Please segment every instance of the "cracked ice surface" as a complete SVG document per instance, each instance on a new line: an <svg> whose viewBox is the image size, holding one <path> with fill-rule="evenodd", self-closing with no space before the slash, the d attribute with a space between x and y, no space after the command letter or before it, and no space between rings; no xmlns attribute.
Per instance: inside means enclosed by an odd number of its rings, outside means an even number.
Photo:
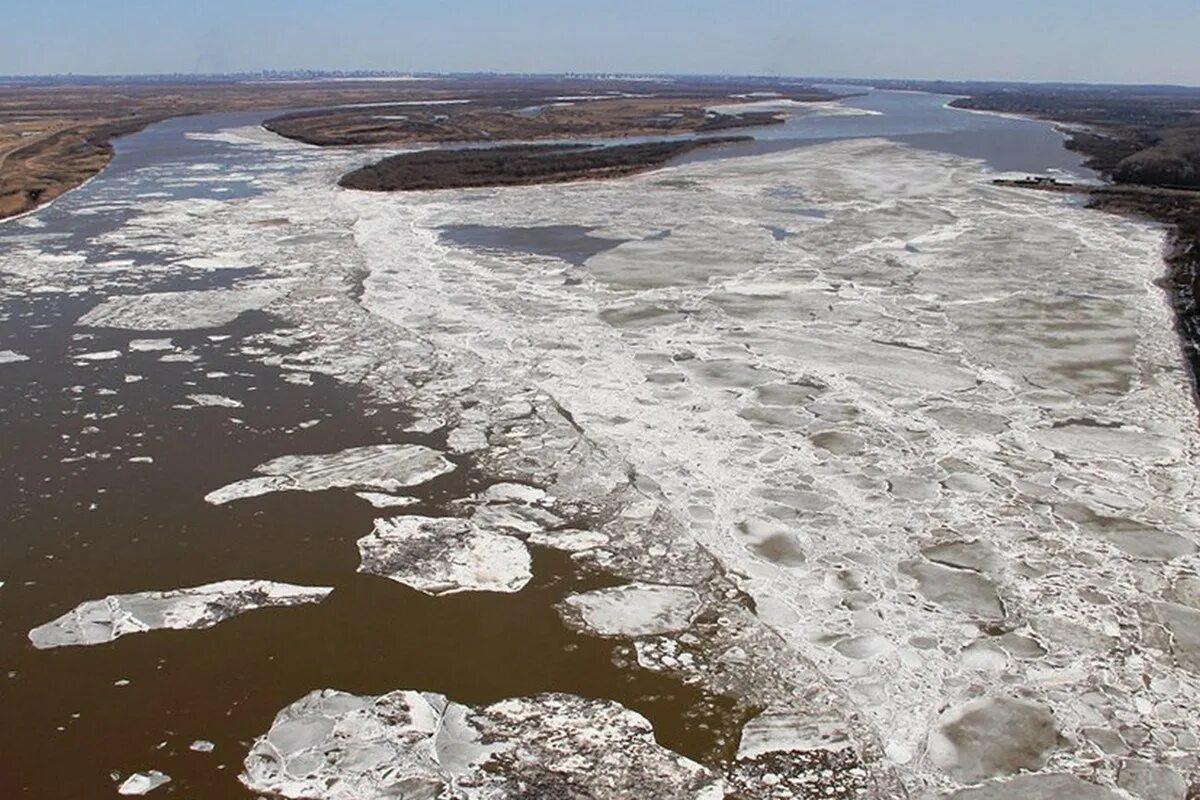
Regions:
<svg viewBox="0 0 1200 800"><path fill-rule="evenodd" d="M501 800L514 797L603 797L612 800L641 800L653 797L717 800L725 796L720 778L711 771L656 744L648 720L612 702L555 694L501 701L483 708L461 705L436 694L398 691L376 697L362 697L331 690L313 692L280 712L266 735L258 739L247 757L241 780L251 791L274 796L315 800L382 800L386 798L458 798L462 800Z"/></svg>
<svg viewBox="0 0 1200 800"><path fill-rule="evenodd" d="M725 564L739 565L762 614L852 697L889 740L889 755L920 783L953 784L925 753L941 708L1023 689L1052 713L1066 743L1049 756L1049 768L1088 760L1106 731L1160 755L1197 749L1196 639L1155 640L1160 618L1182 631L1187 612L1144 605L1196 569L1195 417L1166 302L1153 282L1163 271L1161 230L988 184L973 162L874 141L857 140L756 158L689 165L625 182L507 192L473 205L435 197L354 197L356 235L372 270L364 303L397 325L419 329L442 352L466 347L491 371L536 384L553 396L592 439L628 459ZM534 226L549 222L597 227L596 235L632 239L573 270L550 258L457 251L434 233L444 223ZM995 548L991 559L949 566L924 556L926 547ZM785 188L795 184L826 218L793 215ZM763 225L783 226L791 236L778 242Z"/></svg>
<svg viewBox="0 0 1200 800"><path fill-rule="evenodd" d="M29 639L36 648L43 649L66 646L103 644L129 634L162 629L193 630L204 629L246 612L264 608L293 606L321 602L332 592L332 587L312 587L258 580L229 580L191 588L115 595L83 603L62 616L29 632Z"/></svg>
<svg viewBox="0 0 1200 800"><path fill-rule="evenodd" d="M1114 786L1124 754L1196 770L1200 659L1194 411L1165 300L1153 282L1162 274L1162 231L1037 195L992 186L976 162L860 139L747 158L694 163L620 181L464 193L364 194L336 190L331 180L364 156L304 150L305 170L257 177L262 196L223 204L150 202L112 237L158 248L172 260L235 251L269 277L296 277L270 308L296 329L277 342L303 349L262 357L286 370L328 374L447 421L449 449L467 453L505 481L539 486L559 505L601 505L610 515L595 526L556 512L566 526L596 533L577 561L634 582L695 587L704 607L690 631L638 638L636 659L646 667L700 679L769 712L768 741L807 741L817 719L845 738L852 712L886 735L886 754L916 792L963 785L930 756L930 745L964 708L976 741L987 742L1008 714L972 713L1015 697L1047 711L1058 734L1041 774L1006 780L1030 789L1068 784L1059 773L1076 769ZM576 267L548 256L461 250L438 235L446 224L513 226L576 225L624 242ZM18 282L72 285L82 259L34 260L23 249L1 260ZM498 508L483 515L490 523L537 528L541 506ZM778 776L771 752L754 749L755 774ZM283 477L264 474L245 490L270 491ZM295 167L300 150L282 148L269 156ZM759 617L725 593L747 592ZM278 230L248 224L255 219L287 219ZM798 701L786 686L813 686L813 695ZM1004 796L992 783L966 796ZM760 630L767 620L790 650ZM1039 737L1047 717L1028 716Z"/></svg>
<svg viewBox="0 0 1200 800"><path fill-rule="evenodd" d="M255 468L261 476L242 480L210 492L204 499L215 505L281 491L319 491L335 488L375 489L386 493L420 485L454 470L455 466L436 451L420 445L385 444L353 448L337 453L281 456Z"/></svg>

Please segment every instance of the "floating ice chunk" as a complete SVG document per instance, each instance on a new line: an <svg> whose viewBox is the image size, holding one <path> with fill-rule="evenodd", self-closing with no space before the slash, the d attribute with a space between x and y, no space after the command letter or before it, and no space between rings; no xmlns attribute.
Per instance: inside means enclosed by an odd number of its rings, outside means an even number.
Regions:
<svg viewBox="0 0 1200 800"><path fill-rule="evenodd" d="M147 772L139 772L132 775L119 785L117 792L122 796L139 796L144 795L170 782L171 777L157 770L151 770Z"/></svg>
<svg viewBox="0 0 1200 800"><path fill-rule="evenodd" d="M20 353L10 350L0 350L0 365L28 361L29 357Z"/></svg>
<svg viewBox="0 0 1200 800"><path fill-rule="evenodd" d="M118 350L109 350L107 351L101 351L79 354L75 356L76 359L86 361L99 361L112 360L118 358L123 354Z"/></svg>
<svg viewBox="0 0 1200 800"><path fill-rule="evenodd" d="M173 349L173 344L171 338L159 338L155 339L134 339L129 342L129 350L136 352L148 352L169 350Z"/></svg>
<svg viewBox="0 0 1200 800"><path fill-rule="evenodd" d="M279 712L267 734L257 740L246 759L241 781L253 792L291 798L320 798L324 800L373 800L388 797L437 797L449 782L439 763L436 750L437 735L447 702L442 696L401 690L378 697L361 697L330 690L313 692Z"/></svg>
<svg viewBox="0 0 1200 800"><path fill-rule="evenodd" d="M630 584L568 596L558 608L568 623L600 636L619 637L635 637L664 634L687 629L701 607L701 600L695 589L679 586L640 584Z"/></svg>
<svg viewBox="0 0 1200 800"><path fill-rule="evenodd" d="M432 433L444 427L445 421L435 418L427 418L423 417L416 420L404 429L407 432L412 432L426 434Z"/></svg>
<svg viewBox="0 0 1200 800"><path fill-rule="evenodd" d="M1058 735L1054 716L1048 709L1038 704L1007 697L996 697L974 701L946 712L929 738L929 756L937 766L964 782L973 782L988 778L1012 774L1026 770L1036 771L1044 765L1050 753L1057 747Z"/></svg>
<svg viewBox="0 0 1200 800"><path fill-rule="evenodd" d="M524 544L516 538L480 529L473 521L454 518L433 518L410 516L377 520L373 533L357 541L361 557L360 572L380 575L430 595L440 595L466 591L517 592L532 579L530 554Z"/></svg>
<svg viewBox="0 0 1200 800"><path fill-rule="evenodd" d="M107 643L127 634L163 629L194 630L208 628L245 612L263 608L291 606L321 602L332 591L332 587L312 587L258 580L230 580L191 588L109 596L99 600L87 601L55 620L30 631L29 640L38 649Z"/></svg>
<svg viewBox="0 0 1200 800"><path fill-rule="evenodd" d="M419 502L417 498L406 496L400 496L382 493L370 492L357 492L356 495L362 499L370 503L373 507L382 509L404 507L412 505Z"/></svg>
<svg viewBox="0 0 1200 800"><path fill-rule="evenodd" d="M284 290L277 284L251 284L239 288L204 291L188 291L116 296L108 299L85 314L78 321L78 325L133 330L186 330L218 327L228 324L247 311L262 308L281 296Z"/></svg>
<svg viewBox="0 0 1200 800"><path fill-rule="evenodd" d="M334 488L376 489L387 493L422 484L454 470L455 466L436 451L420 445L385 444L359 447L331 454L297 455L284 456L260 465L255 471L264 476L247 479L218 489L206 495L206 501L218 505L239 499L257 496L277 491L319 491Z"/></svg>
<svg viewBox="0 0 1200 800"><path fill-rule="evenodd" d="M200 406L213 407L236 408L243 408L243 402L220 395L212 394L188 394L188 399Z"/></svg>
<svg viewBox="0 0 1200 800"><path fill-rule="evenodd" d="M189 747L192 752L210 753L215 750L215 745L213 742L205 740L194 740Z"/></svg>
<svg viewBox="0 0 1200 800"><path fill-rule="evenodd" d="M245 479L220 488L206 495L205 500L209 503L215 505L222 505L236 500L252 498L275 492L292 490L297 488L291 479L285 476L266 476Z"/></svg>
<svg viewBox="0 0 1200 800"><path fill-rule="evenodd" d="M725 795L721 779L713 772L658 745L648 720L613 702L557 694L507 700L482 708L467 707L435 694L399 691L376 697L362 697L328 690L313 692L280 712L266 735L257 740L246 759L241 781L254 793L314 800L374 800L460 796L452 787L474 789L463 796L485 800L529 796L531 787L549 788L538 797L602 797L608 800L642 800L653 797L719 800Z"/></svg>

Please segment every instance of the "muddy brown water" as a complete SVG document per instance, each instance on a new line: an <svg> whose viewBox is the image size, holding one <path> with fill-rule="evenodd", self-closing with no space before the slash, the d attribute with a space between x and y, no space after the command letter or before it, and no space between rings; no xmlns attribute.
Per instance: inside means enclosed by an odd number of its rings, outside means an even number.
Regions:
<svg viewBox="0 0 1200 800"><path fill-rule="evenodd" d="M564 554L535 549L533 582L516 594L468 593L433 599L384 578L359 574L356 542L382 513L348 492L274 494L215 507L204 502L206 492L250 475L256 465L283 454L329 452L382 441L439 444L437 437L402 432L410 419L404 409L373 407L357 389L317 375L310 387L285 381L280 372L241 352L248 337L278 328L279 321L254 312L221 329L164 334L80 329L74 324L103 294L35 294L0 303L0 349L14 349L31 357L0 371L0 648L0 798L107 798L117 796L113 775L157 768L173 778L152 797L249 798L237 779L248 746L281 708L317 688L376 694L402 688L434 691L471 704L554 691L615 700L648 716L664 746L707 761L728 755L716 742L730 703L651 672L618 664L615 642L577 634L563 626L552 606L566 594L613 583L603 576L581 577ZM35 650L26 633L85 601L119 593L179 588L239 577L335 587L323 604L249 612L204 631L150 631L98 646ZM122 144L126 157L79 194L44 212L48 232L70 234L45 246L69 251L121 222L123 212L86 220L73 216L73 207L147 187L138 171L228 156L219 145L186 141L172 151L170 138L205 123L195 119L161 125ZM195 274L140 271L153 256L106 251L98 257L135 256L135 265L97 278L95 290L132 292L217 288L246 275L241 269ZM420 488L420 503L404 513L444 515L446 502L480 489L488 480L465 461L457 471ZM167 337L200 359L191 363L164 363L161 352L130 352L130 339ZM214 393L240 400L244 408L187 407L192 393ZM122 350L113 360L80 362L79 353ZM212 754L189 750L195 739L214 742ZM153 464L128 461L148 455Z"/></svg>
<svg viewBox="0 0 1200 800"><path fill-rule="evenodd" d="M372 694L403 688L441 692L468 704L552 691L615 699L649 716L662 743L695 757L711 757L715 732L701 727L707 700L699 692L649 672L616 667L611 642L575 634L563 626L552 606L567 593L609 583L576 575L567 556L537 550L532 585L513 595L471 593L433 599L386 579L358 574L356 539L370 532L377 511L347 492L283 493L215 507L203 502L205 492L249 475L255 465L280 454L331 451L383 441L431 443L429 437L402 433L404 410L372 408L352 390L316 375L312 387L294 385L237 352L246 335L273 327L267 316L254 313L223 329L174 336L175 343L202 356L198 363L161 363L157 351L79 366L61 357L68 352L124 349L134 334L102 330L85 342L73 341L71 323L92 302L76 299L18 313L11 325L36 319L50 327L4 336L32 360L7 367L0 395L0 437L6 443L0 478L5 521L0 553L6 584L0 591L0 665L8 675L0 686L4 723L0 728L0 797L112 797L112 771L164 770L174 781L155 794L208 798L248 796L236 780L249 743L282 707L314 689L327 687ZM162 631L131 635L107 645L37 651L26 640L27 631L84 601L108 594L190 586L230 578L257 578L336 587L321 605L254 611L202 631ZM457 473L426 485L409 513L443 514L443 502L479 489L485 479L465 463ZM195 391L217 391L246 403L243 409L173 407ZM108 459L61 463L81 452L112 453ZM211 755L188 750L197 738L216 743ZM233 375L219 381L202 378L210 370ZM126 373L146 376L140 383L124 385ZM152 456L154 464L130 463L131 456ZM214 343L208 334L232 336Z"/></svg>

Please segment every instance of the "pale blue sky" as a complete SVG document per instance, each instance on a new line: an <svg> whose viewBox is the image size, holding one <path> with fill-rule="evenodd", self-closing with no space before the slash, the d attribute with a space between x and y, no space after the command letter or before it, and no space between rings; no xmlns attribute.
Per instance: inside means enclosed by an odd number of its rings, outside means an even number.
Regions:
<svg viewBox="0 0 1200 800"><path fill-rule="evenodd" d="M0 27L0 74L61 73L225 72L299 68L458 71L741 73L802 75L1023 80L1064 80L1200 84L1200 0L741 0L618 0L587 2L560 0L324 0L13 0Z"/></svg>

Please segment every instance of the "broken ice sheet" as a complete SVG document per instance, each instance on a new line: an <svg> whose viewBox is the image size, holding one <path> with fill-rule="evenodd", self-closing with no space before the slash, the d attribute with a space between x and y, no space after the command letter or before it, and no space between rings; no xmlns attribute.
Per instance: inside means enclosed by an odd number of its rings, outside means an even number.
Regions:
<svg viewBox="0 0 1200 800"><path fill-rule="evenodd" d="M29 632L29 640L38 649L107 643L128 634L163 629L195 630L207 628L245 612L263 608L293 606L323 601L332 591L332 587L312 587L258 580L230 580L191 588L107 596L103 599L84 602L68 613Z"/></svg>
<svg viewBox="0 0 1200 800"><path fill-rule="evenodd" d="M481 709L462 705L436 694L400 690L377 697L362 697L325 689L311 693L280 712L266 735L258 739L249 753L241 780L252 791L266 795L317 800L374 800L460 796L452 787L471 790L462 796L488 800L517 797L595 797L610 800L643 800L647 798L687 798L691 800L720 800L724 795L723 783L715 773L658 745L648 720L614 702L559 694L504 700Z"/></svg>
<svg viewBox="0 0 1200 800"><path fill-rule="evenodd" d="M361 559L360 572L383 576L427 594L440 595L469 591L517 592L532 579L530 555L527 548L519 539L480 528L472 520L410 516L376 520L374 532L358 541Z"/></svg>
<svg viewBox="0 0 1200 800"><path fill-rule="evenodd" d="M10 350L0 350L0 365L21 362L29 360L29 357L20 353Z"/></svg>
<svg viewBox="0 0 1200 800"><path fill-rule="evenodd" d="M333 488L368 489L390 492L422 484L454 470L455 466L437 451L420 445L385 444L359 447L331 454L289 455L268 461L254 469L263 477L249 478L210 492L205 498L207 502L217 505L279 491L319 491Z"/></svg>

